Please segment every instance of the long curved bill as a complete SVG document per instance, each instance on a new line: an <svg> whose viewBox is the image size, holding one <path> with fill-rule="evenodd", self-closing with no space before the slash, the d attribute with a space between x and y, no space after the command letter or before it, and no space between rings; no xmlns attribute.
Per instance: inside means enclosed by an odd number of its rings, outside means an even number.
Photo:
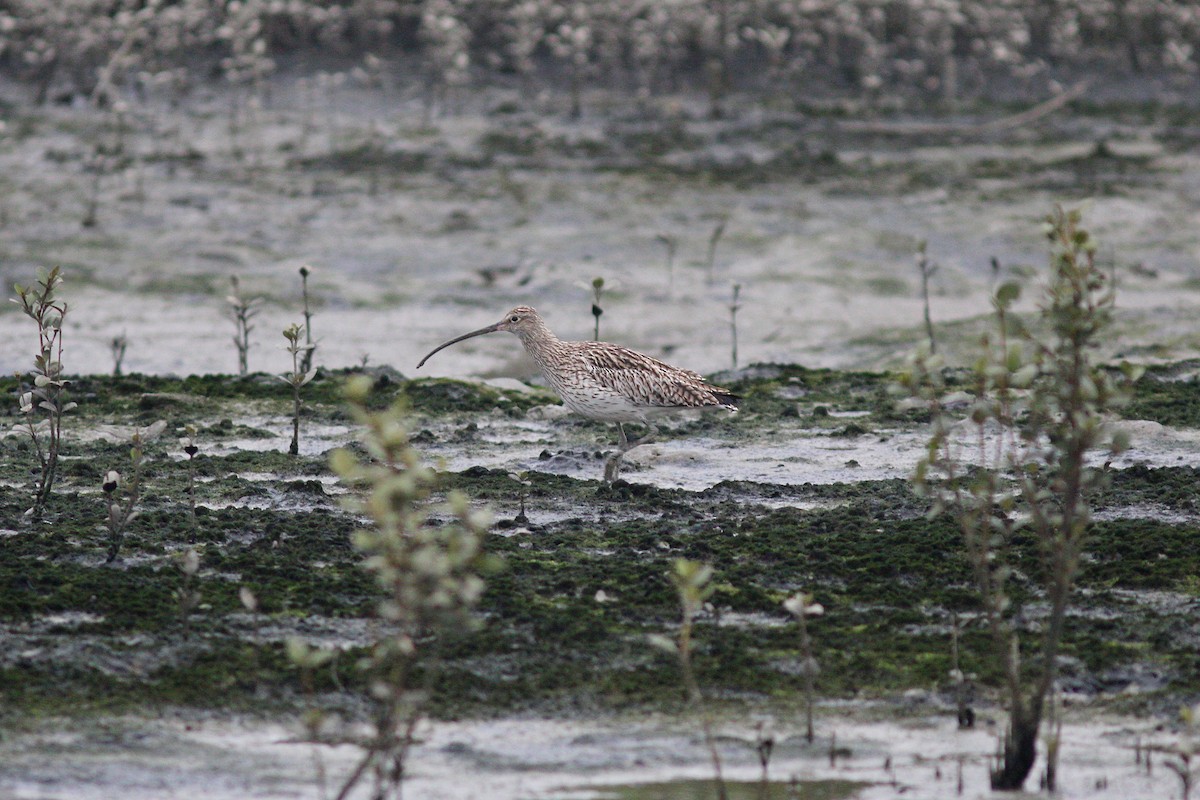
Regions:
<svg viewBox="0 0 1200 800"><path fill-rule="evenodd" d="M499 331L500 322L481 329L459 336L440 345L429 353L418 363L417 368L421 368L434 354L452 345L470 338Z"/></svg>

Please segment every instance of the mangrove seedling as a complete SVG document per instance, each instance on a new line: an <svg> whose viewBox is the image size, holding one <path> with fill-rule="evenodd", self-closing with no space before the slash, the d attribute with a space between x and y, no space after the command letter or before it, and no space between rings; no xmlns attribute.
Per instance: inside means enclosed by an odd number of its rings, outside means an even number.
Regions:
<svg viewBox="0 0 1200 800"><path fill-rule="evenodd" d="M315 684L314 675L316 670L332 661L335 654L333 650L322 647L312 647L301 637L290 637L286 643L286 651L290 662L299 669L301 689L305 697L311 700L315 694ZM306 716L305 720L310 738L315 740L319 733L319 720L321 715L317 712ZM257 602L252 593L247 587L242 587L241 592L250 594L251 603L246 602L245 594L242 595L243 603L253 614L253 609L257 607Z"/></svg>
<svg viewBox="0 0 1200 800"><path fill-rule="evenodd" d="M302 289L305 341L307 348L302 358L300 370L306 373L311 370L316 346L312 339L311 330L311 323L312 315L308 290L308 277L311 273L311 266L304 265L298 270L302 280Z"/></svg>
<svg viewBox="0 0 1200 800"><path fill-rule="evenodd" d="M248 373L248 353L250 345L249 335L253 328L251 321L260 311L258 298L244 298L240 292L240 280L235 274L230 278L232 289L231 294L226 297L230 315L235 325L235 333L233 339L238 355L238 363L239 375L244 376Z"/></svg>
<svg viewBox="0 0 1200 800"><path fill-rule="evenodd" d="M1061 698L1052 694L1048 704L1047 724L1043 737L1046 750L1046 762L1040 782L1040 789L1052 795L1057 793L1057 772L1062 739Z"/></svg>
<svg viewBox="0 0 1200 800"><path fill-rule="evenodd" d="M668 280L668 294L673 294L674 270L674 265L678 244L678 238L668 234L660 233L656 236L656 240L665 247L666 255L666 268Z"/></svg>
<svg viewBox="0 0 1200 800"><path fill-rule="evenodd" d="M513 520L520 524L527 524L528 520L525 503L528 490L532 483L528 476L528 472L523 471L518 473L509 473L509 477L516 481L519 487L519 513Z"/></svg>
<svg viewBox="0 0 1200 800"><path fill-rule="evenodd" d="M326 770L317 745L322 741L322 729L326 720L325 712L314 704L316 670L333 660L337 652L331 649L311 646L300 637L290 637L286 643L286 651L290 662L296 666L300 673L301 690L309 705L302 718L307 739L314 744L313 757L318 787L317 797L328 798ZM247 587L242 587L242 591L248 592Z"/></svg>
<svg viewBox="0 0 1200 800"><path fill-rule="evenodd" d="M728 215L722 215L710 235L707 248L706 263L707 282L710 286L714 283L715 277L715 268L717 247L725 231L728 220Z"/></svg>
<svg viewBox="0 0 1200 800"><path fill-rule="evenodd" d="M806 731L805 735L807 742L812 743L814 739L813 711L815 696L815 680L819 672L819 665L812 653L811 640L808 632L807 618L822 616L825 608L820 604L814 603L812 594L797 593L783 602L784 608L796 618L800 636L801 671L804 681Z"/></svg>
<svg viewBox="0 0 1200 800"><path fill-rule="evenodd" d="M192 613L200 604L201 595L196 586L201 559L199 552L194 548L190 548L183 553L177 556L177 562L181 575L180 585L175 593L183 632L185 640L190 634L190 618Z"/></svg>
<svg viewBox="0 0 1200 800"><path fill-rule="evenodd" d="M252 589L244 585L239 588L239 601L246 610L248 614L253 615L257 613L258 607L258 600Z"/></svg>
<svg viewBox="0 0 1200 800"><path fill-rule="evenodd" d="M297 667L300 672L301 678L300 682L302 691L306 697L311 699L315 693L314 674L316 670L332 661L335 655L335 651L322 647L312 647L301 637L290 637L286 643L286 649L290 662ZM247 587L242 587L242 591L250 593L252 603L246 604L248 608L257 606L257 602L253 599L253 595ZM317 732L314 727L309 727L309 734L315 738Z"/></svg>
<svg viewBox="0 0 1200 800"><path fill-rule="evenodd" d="M437 670L427 654L445 637L475 625L473 611L484 589L483 573L495 564L482 550L490 519L487 513L472 510L465 495L454 491L440 505L429 502L439 482L433 469L422 464L419 454L410 446L402 403L381 412L368 408L372 379L362 375L348 381L345 394L352 417L364 429L363 443L370 460L363 460L348 449L335 450L330 461L333 471L354 490L366 493L347 504L352 510L369 518L371 525L354 533L354 543L383 595L375 611L383 624L377 628L376 639L359 665L367 674L364 684L371 687L372 716L369 735L356 741L365 751L346 779L337 797L345 798L370 774L376 783L370 796L398 796L407 770L407 758Z"/></svg>
<svg viewBox="0 0 1200 800"><path fill-rule="evenodd" d="M741 285L735 282L732 287L732 292L731 301L728 307L730 312L731 340L731 357L732 369L736 370L738 365L737 311L741 308L739 300Z"/></svg>
<svg viewBox="0 0 1200 800"><path fill-rule="evenodd" d="M166 421L160 420L142 429L136 429L130 438L129 469L127 481L117 470L109 470L102 483L107 507L107 524L109 531L109 546L105 563L113 563L117 558L129 525L138 515L136 508L140 495L145 445L159 436L166 427Z"/></svg>
<svg viewBox="0 0 1200 800"><path fill-rule="evenodd" d="M1200 705L1192 707L1185 706L1179 711L1183 727L1177 742L1163 749L1168 754L1162 763L1176 775L1180 782L1180 800L1189 800L1200 768L1200 744L1195 737L1195 726L1200 720ZM1147 771L1149 771L1150 755L1147 751L1146 756Z"/></svg>
<svg viewBox="0 0 1200 800"><path fill-rule="evenodd" d="M120 377L122 374L122 365L126 352L128 343L126 335L123 333L112 338L110 342L110 348L113 360L113 369L112 373L113 377Z"/></svg>
<svg viewBox="0 0 1200 800"><path fill-rule="evenodd" d="M963 623L958 613L952 613L951 622L951 668L949 676L955 688L955 693L957 712L957 721L960 729L968 729L973 728L975 720L975 713L969 702L974 675L968 675L961 670L960 649L961 630L975 618L968 617L967 622Z"/></svg>
<svg viewBox="0 0 1200 800"><path fill-rule="evenodd" d="M602 277L595 277L591 283L593 298L591 312L594 318L594 341L599 341L599 331L600 317L604 313L600 305L605 281Z"/></svg>
<svg viewBox="0 0 1200 800"><path fill-rule="evenodd" d="M968 436L946 398L946 383L939 359L923 348L900 382L928 408L933 425L926 456L918 463L913 479L916 489L932 499L932 514L951 513L957 522L982 601L982 622L991 634L992 654L1004 683L1009 722L1000 760L990 777L994 790L1019 790L1035 764L1039 729L1055 677L1069 601L1091 519L1089 497L1108 480L1102 463L1129 447L1128 435L1109 425L1108 418L1128 397L1139 370L1126 365L1119 374L1093 364L1101 338L1111 322L1114 296L1109 278L1095 266L1095 241L1081 225L1081 213L1056 208L1044 227L1051 246L1050 275L1039 316L1041 336L1010 313L1021 289L1015 282L1001 285L994 296L994 332L986 333L966 386L974 398L968 413ZM1034 540L1040 565L1036 572L1048 613L1036 630L1021 630L1021 616L1009 589L1018 574L1031 575L1027 566L1017 569L1017 540ZM1030 642L1040 649L1037 658L1025 660L1021 655Z"/></svg>
<svg viewBox="0 0 1200 800"><path fill-rule="evenodd" d="M197 430L194 425L187 425L185 429L185 436L180 439L180 444L187 458L188 474L188 486L190 530L190 543L195 545L198 535L198 522L196 510L196 475L194 459L199 450L194 440Z"/></svg>
<svg viewBox="0 0 1200 800"><path fill-rule="evenodd" d="M756 751L761 765L761 782L765 788L769 782L769 765L775 744L775 738L773 733L767 729L766 724L760 720L756 725Z"/></svg>
<svg viewBox="0 0 1200 800"><path fill-rule="evenodd" d="M920 276L923 305L924 323L929 344L929 350L930 354L936 354L936 341L933 326L931 319L929 285L931 277L938 270L938 265L929 259L927 253L927 240L921 240L918 245L916 255L916 262Z"/></svg>
<svg viewBox="0 0 1200 800"><path fill-rule="evenodd" d="M95 227L98 223L98 213L101 196L102 183L105 177L124 169L130 161L123 153L121 145L112 145L105 143L97 143L89 158L85 161L84 168L91 176L84 215L81 219L81 226L85 228Z"/></svg>
<svg viewBox="0 0 1200 800"><path fill-rule="evenodd" d="M703 698L694 671L692 660L694 623L697 616L717 587L712 583L713 569L711 565L686 559L676 559L673 563L670 578L676 589L681 607L681 621L677 639L673 642L665 637L651 637L651 643L669 652L674 651L678 659L689 705L699 712L703 732L714 770L718 800L728 800L728 792L723 777L722 763L712 730L712 725L703 706Z"/></svg>
<svg viewBox="0 0 1200 800"><path fill-rule="evenodd" d="M305 371L302 366L303 354L311 352L312 344L300 344L301 327L293 323L282 332L288 343L286 349L292 358L292 371L279 376L283 381L291 386L293 391L293 435L289 448L289 453L296 456L299 451L299 441L300 419L302 405L300 393L300 388L311 381L315 374L315 368Z"/></svg>
<svg viewBox="0 0 1200 800"><path fill-rule="evenodd" d="M63 378L62 351L63 323L68 310L67 303L59 299L56 294L63 281L59 266L48 271L38 268L36 282L32 287L14 286L17 297L13 299L38 326L38 349L34 358L33 387L19 395L19 407L25 421L13 427L14 432L28 436L38 461L40 472L33 505L27 512L36 520L44 511L57 474L63 415L77 406L75 402L65 402L66 387L70 384Z"/></svg>
<svg viewBox="0 0 1200 800"><path fill-rule="evenodd" d="M129 524L138 515L136 505L140 497L141 471L143 460L142 439L140 433L135 432L132 437L129 455L129 479L123 481L122 475L116 470L111 470L107 473L102 486L107 506L107 524L109 531L109 545L105 563L110 564L116 560Z"/></svg>

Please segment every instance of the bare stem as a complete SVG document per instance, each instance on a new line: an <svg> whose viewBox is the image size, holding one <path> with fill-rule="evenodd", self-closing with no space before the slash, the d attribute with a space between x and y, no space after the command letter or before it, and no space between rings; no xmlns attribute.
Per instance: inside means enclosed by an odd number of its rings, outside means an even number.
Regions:
<svg viewBox="0 0 1200 800"><path fill-rule="evenodd" d="M937 345L931 318L929 286L931 276L937 271L937 265L932 263L927 257L925 241L921 241L918 248L917 257L917 264L920 275L923 306L924 323L929 344L931 354L936 354Z"/></svg>
<svg viewBox="0 0 1200 800"><path fill-rule="evenodd" d="M732 286L732 299L729 306L730 314L731 340L731 359L732 367L735 371L738 366L738 346L737 323L737 313L740 308L739 300L741 285L736 283Z"/></svg>
<svg viewBox="0 0 1200 800"><path fill-rule="evenodd" d="M802 612L797 616L800 634L801 648L801 654L803 661L803 669L805 700L806 741L812 743L815 739L813 716L814 698L815 694L814 683L816 663L812 656L811 643L807 628L806 614Z"/></svg>
<svg viewBox="0 0 1200 800"><path fill-rule="evenodd" d="M723 778L722 763L712 730L711 720L703 706L701 691L695 677L690 655L692 647L692 633L693 623L692 614L685 610L680 632L678 649L683 676L689 699L689 704L699 709L701 725L713 767L719 800L727 800L728 794Z"/></svg>
<svg viewBox="0 0 1200 800"><path fill-rule="evenodd" d="M310 273L309 267L303 265L299 270L302 280L302 289L304 325L306 350L301 363L300 370L306 373L311 370L316 346L312 341L311 324L312 317L308 289L308 277Z"/></svg>
<svg viewBox="0 0 1200 800"><path fill-rule="evenodd" d="M197 540L198 528L198 522L196 510L195 469L194 459L195 449L193 446L188 454L188 477L189 483L188 487L190 528L191 528L190 543L194 544Z"/></svg>
<svg viewBox="0 0 1200 800"><path fill-rule="evenodd" d="M718 244L724 234L728 220L728 216L723 216L714 228L710 235L708 245L706 261L707 282L711 287L715 278L715 272L716 252Z"/></svg>

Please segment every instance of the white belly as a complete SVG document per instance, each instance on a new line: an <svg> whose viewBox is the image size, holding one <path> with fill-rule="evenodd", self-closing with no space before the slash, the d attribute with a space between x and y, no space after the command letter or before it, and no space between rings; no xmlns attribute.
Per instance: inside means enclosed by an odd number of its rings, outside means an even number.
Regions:
<svg viewBox="0 0 1200 800"><path fill-rule="evenodd" d="M602 389L573 388L569 390L556 387L566 407L577 414L595 420L613 422L644 422L648 412L655 410L645 407L636 405L624 397Z"/></svg>

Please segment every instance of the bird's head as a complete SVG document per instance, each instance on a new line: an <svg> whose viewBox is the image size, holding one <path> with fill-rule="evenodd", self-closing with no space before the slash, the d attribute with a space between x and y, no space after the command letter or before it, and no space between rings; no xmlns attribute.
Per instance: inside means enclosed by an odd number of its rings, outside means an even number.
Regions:
<svg viewBox="0 0 1200 800"><path fill-rule="evenodd" d="M527 333L542 325L542 321L537 311L530 306L517 306L508 312L500 322L493 326L496 331L505 331L513 333L519 336L523 333Z"/></svg>
<svg viewBox="0 0 1200 800"><path fill-rule="evenodd" d="M528 306L517 306L511 310L497 323L455 338L440 345L423 358L417 366L419 369L435 353L453 344L470 338L495 332L511 332L525 340L527 336L533 335L538 330L544 328L544 324L536 310Z"/></svg>

